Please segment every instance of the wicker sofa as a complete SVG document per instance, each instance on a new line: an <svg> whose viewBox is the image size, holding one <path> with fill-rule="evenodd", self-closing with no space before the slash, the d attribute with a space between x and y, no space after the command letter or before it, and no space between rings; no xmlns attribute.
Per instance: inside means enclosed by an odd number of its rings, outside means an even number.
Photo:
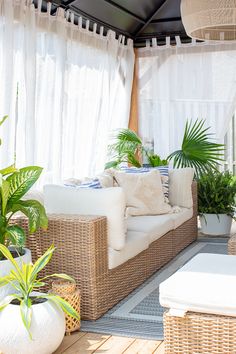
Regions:
<svg viewBox="0 0 236 354"><path fill-rule="evenodd" d="M182 250L196 239L197 235L197 187L194 181L192 185L193 207L193 214L191 218L176 228L166 233L149 245L148 248L129 260L110 270L108 256L107 218L102 216L73 215L53 214L49 215L49 225L47 231L40 230L35 235L28 235L27 240L27 246L31 249L33 258L39 257L53 242L57 249L50 263L45 270L46 273L64 272L74 277L82 295L81 312L83 319L90 320L96 320L154 273L177 255ZM22 217L20 221L23 227L27 228L27 221Z"/></svg>

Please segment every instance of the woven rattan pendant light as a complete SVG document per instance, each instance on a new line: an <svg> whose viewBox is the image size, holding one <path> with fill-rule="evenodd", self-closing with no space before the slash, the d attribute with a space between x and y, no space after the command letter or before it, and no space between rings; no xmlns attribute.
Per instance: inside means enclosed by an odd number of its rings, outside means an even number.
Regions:
<svg viewBox="0 0 236 354"><path fill-rule="evenodd" d="M222 40L236 40L236 0L181 0L181 11L182 21L185 28L186 32L190 37L202 40L211 40L215 41Z"/></svg>

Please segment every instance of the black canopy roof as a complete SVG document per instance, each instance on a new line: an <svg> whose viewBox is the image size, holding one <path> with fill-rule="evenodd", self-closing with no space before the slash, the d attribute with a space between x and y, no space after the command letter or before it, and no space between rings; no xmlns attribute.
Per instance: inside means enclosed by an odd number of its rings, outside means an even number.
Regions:
<svg viewBox="0 0 236 354"><path fill-rule="evenodd" d="M115 30L117 34L122 34L129 38L133 38L135 47L140 47L145 46L146 40L155 37L160 45L163 43L166 36L170 36L173 42L176 35L180 36L183 42L190 41L185 31L181 20L180 7L181 0L52 0L52 16L59 6L67 10L71 10L75 15L75 22L81 14L85 20L90 19L91 26L95 22L100 26L104 26L105 30L111 29ZM43 0L43 10L46 10L46 6L47 0ZM34 0L36 7L38 0Z"/></svg>

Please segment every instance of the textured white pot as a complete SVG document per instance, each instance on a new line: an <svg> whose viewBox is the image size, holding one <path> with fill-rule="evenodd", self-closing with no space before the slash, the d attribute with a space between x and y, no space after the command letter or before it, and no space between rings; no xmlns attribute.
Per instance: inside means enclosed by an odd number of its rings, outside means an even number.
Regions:
<svg viewBox="0 0 236 354"><path fill-rule="evenodd" d="M13 268L13 267L10 261L8 260L1 260L0 263L0 278L6 275L8 275ZM20 265L23 260L25 263L29 263L32 262L31 253L32 252L28 249L24 249L25 253L24 255L19 257L15 258L15 261ZM7 295L16 291L15 290L11 285L7 285L3 287L0 287L0 301Z"/></svg>
<svg viewBox="0 0 236 354"><path fill-rule="evenodd" d="M59 346L63 339L65 331L65 317L63 311L57 306L49 300L32 306L32 319L30 331L33 339L31 340L28 333L23 324L20 313L20 306L10 304L0 312L0 352L7 354L52 354Z"/></svg>
<svg viewBox="0 0 236 354"><path fill-rule="evenodd" d="M225 214L203 214L200 218L201 227L201 231L203 234L214 235L229 235L231 230L232 221L231 217Z"/></svg>

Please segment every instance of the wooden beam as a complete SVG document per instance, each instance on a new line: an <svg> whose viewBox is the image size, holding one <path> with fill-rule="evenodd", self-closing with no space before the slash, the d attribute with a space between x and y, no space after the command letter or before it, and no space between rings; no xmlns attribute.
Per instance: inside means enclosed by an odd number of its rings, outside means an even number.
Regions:
<svg viewBox="0 0 236 354"><path fill-rule="evenodd" d="M137 49L134 49L135 55L134 73L133 77L133 81L131 99L130 113L129 124L129 128L137 133L138 133L138 66L137 53Z"/></svg>
<svg viewBox="0 0 236 354"><path fill-rule="evenodd" d="M134 35L135 38L139 36L140 33L144 31L144 29L148 26L158 13L166 2L168 1L166 0L161 0L161 1L158 7L156 8L155 9L149 17L148 19L147 17L146 23L143 25L141 25Z"/></svg>

